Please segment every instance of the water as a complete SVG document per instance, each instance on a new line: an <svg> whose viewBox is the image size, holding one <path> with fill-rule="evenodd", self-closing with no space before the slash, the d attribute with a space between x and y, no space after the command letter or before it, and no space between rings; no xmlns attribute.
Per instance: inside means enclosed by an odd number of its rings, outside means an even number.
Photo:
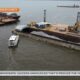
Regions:
<svg viewBox="0 0 80 80"><path fill-rule="evenodd" d="M9 49L8 46L8 38L9 38L11 34L11 30L12 30L17 26L15 25L22 24L26 24L31 21L35 21L40 22L38 21L43 21L43 10L46 9L47 9L47 21L53 23L62 23L72 25L75 23L77 14L77 12L80 10L76 8L59 8L55 6L59 5L63 5L62 4L68 5L73 5L74 3L79 4L80 4L80 2L78 1L45 1L35 1L17 0L10 0L4 1L6 0L0 0L0 7L20 7L21 9L22 10L18 13L21 15L20 22L16 24L3 26L4 27L0 27L0 70L80 70L80 51L77 51L69 49L66 48L53 45L44 43L45 42L41 42L34 40L21 36L20 35L20 39L18 47L16 48Z"/></svg>

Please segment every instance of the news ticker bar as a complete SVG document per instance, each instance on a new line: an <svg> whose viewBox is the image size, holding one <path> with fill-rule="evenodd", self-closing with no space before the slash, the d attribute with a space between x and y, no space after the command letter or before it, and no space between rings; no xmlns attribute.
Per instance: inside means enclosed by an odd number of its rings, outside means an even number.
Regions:
<svg viewBox="0 0 80 80"><path fill-rule="evenodd" d="M0 71L0 76L80 76L80 71Z"/></svg>

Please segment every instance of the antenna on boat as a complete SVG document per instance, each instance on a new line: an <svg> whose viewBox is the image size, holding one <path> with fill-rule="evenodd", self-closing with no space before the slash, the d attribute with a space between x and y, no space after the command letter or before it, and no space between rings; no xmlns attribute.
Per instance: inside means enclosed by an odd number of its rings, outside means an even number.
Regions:
<svg viewBox="0 0 80 80"><path fill-rule="evenodd" d="M77 15L77 22L79 22L80 20L80 12L78 12Z"/></svg>
<svg viewBox="0 0 80 80"><path fill-rule="evenodd" d="M46 8L44 11L44 22L46 22Z"/></svg>

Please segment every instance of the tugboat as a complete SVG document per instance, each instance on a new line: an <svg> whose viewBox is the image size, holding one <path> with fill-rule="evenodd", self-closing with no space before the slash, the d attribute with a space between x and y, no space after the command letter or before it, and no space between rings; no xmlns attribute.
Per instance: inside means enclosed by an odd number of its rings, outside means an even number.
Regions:
<svg viewBox="0 0 80 80"><path fill-rule="evenodd" d="M19 21L20 16L19 16L15 13L13 13L9 15L6 13L4 13L0 12L0 26L3 25L8 24L12 23L11 24L16 22Z"/></svg>
<svg viewBox="0 0 80 80"><path fill-rule="evenodd" d="M19 35L13 35L9 38L8 45L10 47L14 47L18 45L19 37Z"/></svg>
<svg viewBox="0 0 80 80"><path fill-rule="evenodd" d="M44 22L36 23L37 22L32 22L26 26L29 26L24 30L28 33L33 33L35 31L36 33L37 31L36 36L38 32L42 32L48 35L49 36L53 36L58 38L64 41L76 44L79 44L80 46L80 21L79 20L80 16L80 12L78 12L77 19L77 20L74 26L64 25L66 24L62 25L64 24L51 24L47 22L46 21L46 16L45 18L46 12L46 10L44 10Z"/></svg>

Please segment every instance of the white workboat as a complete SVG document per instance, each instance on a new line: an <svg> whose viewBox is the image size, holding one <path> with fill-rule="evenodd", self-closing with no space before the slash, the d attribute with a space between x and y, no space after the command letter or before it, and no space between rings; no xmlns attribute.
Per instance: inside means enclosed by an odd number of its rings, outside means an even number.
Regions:
<svg viewBox="0 0 80 80"><path fill-rule="evenodd" d="M9 38L8 45L9 47L13 47L17 46L19 39L19 35L13 35Z"/></svg>

